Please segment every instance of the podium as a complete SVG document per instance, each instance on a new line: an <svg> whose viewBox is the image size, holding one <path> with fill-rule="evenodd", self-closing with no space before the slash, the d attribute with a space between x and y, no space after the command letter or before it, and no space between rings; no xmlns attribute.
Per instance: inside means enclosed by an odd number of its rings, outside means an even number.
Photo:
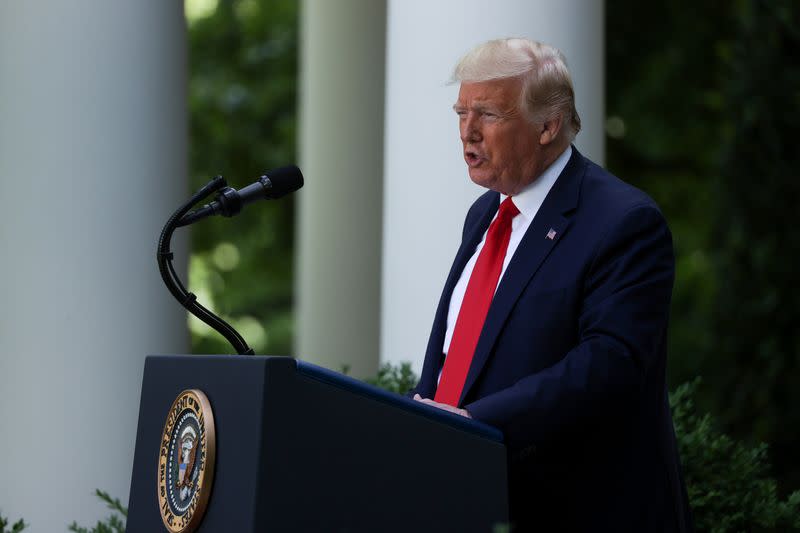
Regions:
<svg viewBox="0 0 800 533"><path fill-rule="evenodd" d="M204 392L213 413L215 461L205 464L207 476L213 476L208 501L196 532L316 531L325 532L492 531L495 525L508 523L507 456L501 433L497 429L414 401L316 366L287 357L243 356L182 356L148 356L145 364L127 522L127 532L167 531L158 494L164 477L175 484L169 473L159 466L169 442L161 441L170 409L183 390L195 389ZM188 471L195 469L193 457L189 464Z"/></svg>

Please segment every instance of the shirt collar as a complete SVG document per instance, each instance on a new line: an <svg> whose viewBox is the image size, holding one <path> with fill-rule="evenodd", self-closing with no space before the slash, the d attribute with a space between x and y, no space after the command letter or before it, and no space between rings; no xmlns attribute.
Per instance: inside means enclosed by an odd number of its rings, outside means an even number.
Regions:
<svg viewBox="0 0 800 533"><path fill-rule="evenodd" d="M533 219L556 180L566 166L571 156L573 150L570 144L564 151L538 178L524 188L518 194L513 196L513 202L523 216L529 219ZM500 203L508 196L500 193Z"/></svg>

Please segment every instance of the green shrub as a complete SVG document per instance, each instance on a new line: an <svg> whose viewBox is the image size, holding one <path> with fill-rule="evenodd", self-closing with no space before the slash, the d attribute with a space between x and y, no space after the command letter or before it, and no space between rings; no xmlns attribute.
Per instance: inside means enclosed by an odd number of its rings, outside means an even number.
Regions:
<svg viewBox="0 0 800 533"><path fill-rule="evenodd" d="M19 520L12 525L11 524L11 529L6 529L8 525L8 520L0 514L0 533L17 533L25 529L26 525L22 519Z"/></svg>
<svg viewBox="0 0 800 533"><path fill-rule="evenodd" d="M90 529L81 527L75 522L70 525L68 530L75 533L125 533L125 520L127 517L127 510L121 503L119 499L113 498L107 493L100 490L96 489L95 493L113 512L105 521L98 521L96 525Z"/></svg>
<svg viewBox="0 0 800 533"><path fill-rule="evenodd" d="M675 428L691 506L698 531L718 533L738 531L761 532L800 530L800 491L793 492L784 501L778 496L777 483L770 475L771 467L768 457L766 444L758 444L751 447L720 432L710 414L699 415L695 409L693 398L701 380L697 380L680 386L672 393L670 400Z"/></svg>
<svg viewBox="0 0 800 533"><path fill-rule="evenodd" d="M366 382L392 392L400 394L404 394L415 386L418 379L411 367L411 363L404 362L399 365L395 366L389 363L385 363L379 368L378 373L374 378L369 378L365 380Z"/></svg>

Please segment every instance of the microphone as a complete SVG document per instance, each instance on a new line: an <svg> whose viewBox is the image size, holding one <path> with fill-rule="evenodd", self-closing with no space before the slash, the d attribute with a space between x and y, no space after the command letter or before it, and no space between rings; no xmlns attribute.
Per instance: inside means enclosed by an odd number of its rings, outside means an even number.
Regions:
<svg viewBox="0 0 800 533"><path fill-rule="evenodd" d="M263 175L255 182L243 188L238 191L230 187L226 187L220 190L214 201L184 215L178 222L177 227L189 225L209 216L218 215L229 217L237 215L243 207L257 200L264 199L275 199L280 198L301 188L304 183L304 178L299 168L295 166L288 166L275 169L268 174Z"/></svg>

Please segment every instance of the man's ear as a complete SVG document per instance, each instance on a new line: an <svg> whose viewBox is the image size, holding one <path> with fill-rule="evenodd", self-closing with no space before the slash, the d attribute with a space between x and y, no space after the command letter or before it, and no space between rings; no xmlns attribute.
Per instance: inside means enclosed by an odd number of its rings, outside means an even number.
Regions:
<svg viewBox="0 0 800 533"><path fill-rule="evenodd" d="M543 122L541 128L540 137L539 141L541 145L547 145L555 141L558 137L562 124L562 116L559 114Z"/></svg>

